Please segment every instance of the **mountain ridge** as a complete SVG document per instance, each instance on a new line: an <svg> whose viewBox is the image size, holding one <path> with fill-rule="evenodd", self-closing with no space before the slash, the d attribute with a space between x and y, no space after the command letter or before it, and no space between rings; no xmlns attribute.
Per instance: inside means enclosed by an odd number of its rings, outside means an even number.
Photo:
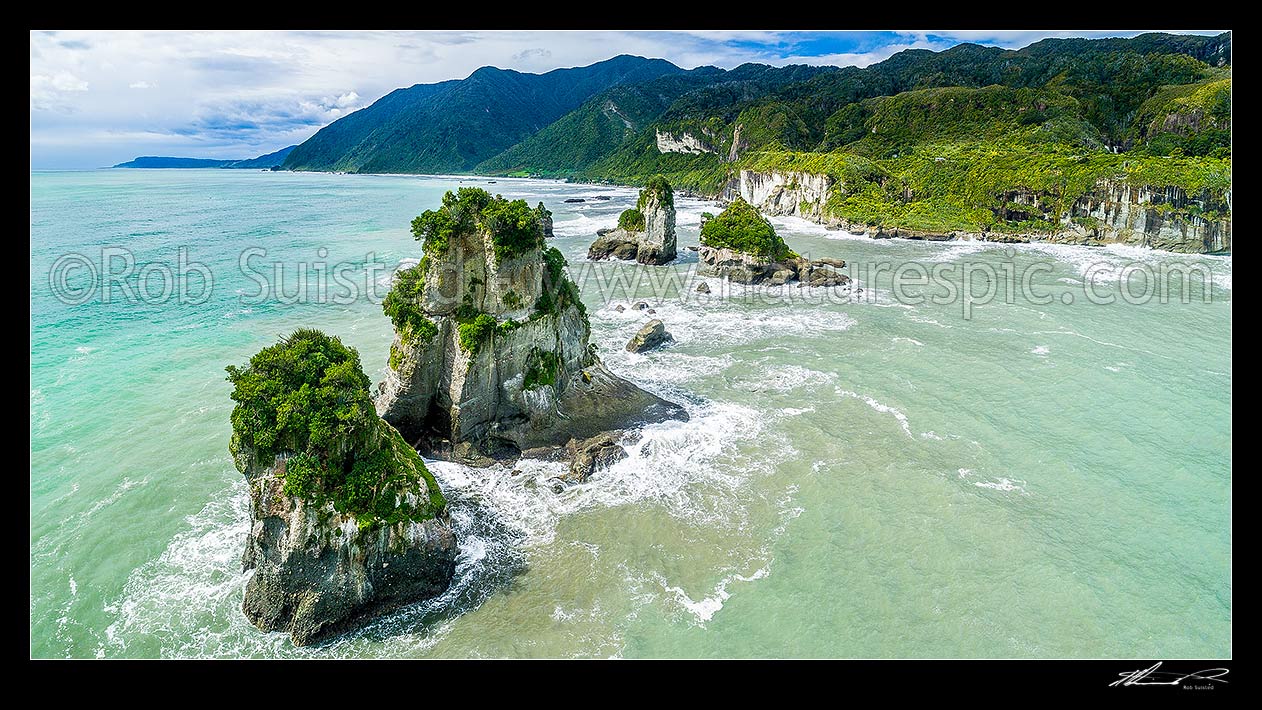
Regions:
<svg viewBox="0 0 1262 710"><path fill-rule="evenodd" d="M140 156L131 160L111 166L113 168L181 169L206 168L245 169L259 168L264 169L280 166L297 145L291 145L276 151L247 159L212 159L162 156Z"/></svg>

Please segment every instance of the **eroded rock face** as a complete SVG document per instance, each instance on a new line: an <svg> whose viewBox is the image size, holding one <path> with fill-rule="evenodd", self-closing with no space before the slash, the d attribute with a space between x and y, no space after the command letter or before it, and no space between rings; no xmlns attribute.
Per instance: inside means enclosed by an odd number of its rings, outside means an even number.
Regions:
<svg viewBox="0 0 1262 710"><path fill-rule="evenodd" d="M458 548L449 520L445 515L421 522L402 521L394 525L380 525L361 533L354 518L336 513L331 502L322 506L284 493L284 458L277 457L272 466L248 472L252 524L243 558L243 570L255 570L247 584L242 610L249 620L262 630L288 632L296 646L307 645L351 628L371 618L416 601L435 596L447 589L455 571Z"/></svg>
<svg viewBox="0 0 1262 710"><path fill-rule="evenodd" d="M724 190L723 199L741 197L766 214L795 216L877 238L900 238L931 241L976 240L1010 243L1045 242L1084 245L1124 244L1185 253L1222 253L1231 251L1231 189L1218 196L1207 190L1190 195L1179 187L1136 186L1120 180L1103 179L1070 207L1068 215L1057 217L1055 198L1017 189L1001 196L1004 207L997 209L996 218L1017 222L1036 218L1061 224L1057 231L1022 233L948 231L944 232L864 226L827 213L823 209L832 193L846 188L829 176L798 172L761 172L744 170Z"/></svg>
<svg viewBox="0 0 1262 710"><path fill-rule="evenodd" d="M589 248L588 258L594 260L613 258L636 261L643 264L662 265L674 260L677 252L676 219L672 190L665 180L661 179L642 190L636 208L643 217L643 227L639 229L616 228L598 230L597 238Z"/></svg>
<svg viewBox="0 0 1262 710"><path fill-rule="evenodd" d="M655 135L657 148L660 153L679 153L692 154L713 153L717 152L708 140L695 136L685 131L676 135L672 133L658 130Z"/></svg>
<svg viewBox="0 0 1262 710"><path fill-rule="evenodd" d="M699 266L696 274L703 276L717 276L740 284L778 286L793 282L814 287L844 286L850 282L849 276L837 270L845 266L844 260L826 257L812 261L801 257L792 258L776 261L726 248L715 248L702 245L699 249Z"/></svg>
<svg viewBox="0 0 1262 710"><path fill-rule="evenodd" d="M553 249L547 264L539 248L503 261L496 258L490 235L479 233L455 238L441 258L430 256L419 306L437 331L430 338L407 341L397 333L392 349L392 366L380 387L375 406L382 417L428 454L481 465L490 459L513 458L525 449L563 445L572 438L584 439L599 433L672 418L687 419L685 409L645 391L607 370L589 343L590 326L575 286L562 272L563 258ZM467 342L472 311L490 319L490 328L471 349Z"/></svg>

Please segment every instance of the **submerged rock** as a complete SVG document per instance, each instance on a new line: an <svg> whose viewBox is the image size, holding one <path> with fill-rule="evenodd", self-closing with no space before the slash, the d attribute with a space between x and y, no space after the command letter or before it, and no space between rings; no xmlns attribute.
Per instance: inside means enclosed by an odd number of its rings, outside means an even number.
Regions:
<svg viewBox="0 0 1262 710"><path fill-rule="evenodd" d="M625 347L628 352L641 353L673 341L673 337L665 329L664 323L658 319L653 319L640 329L630 340Z"/></svg>
<svg viewBox="0 0 1262 710"><path fill-rule="evenodd" d="M397 328L389 368L375 406L385 420L428 452L466 462L515 457L525 449L563 445L571 438L586 438L605 431L674 418L687 419L685 409L645 391L607 370L590 344L590 325L576 286L565 273L565 260L559 251L544 247L539 225L528 220L497 220L494 215L515 210L511 202L465 191L444 198L444 209L418 217L426 256L413 272L398 277L385 306ZM455 223L454 233L444 232Z"/></svg>
<svg viewBox="0 0 1262 710"><path fill-rule="evenodd" d="M594 472L610 467L618 461L628 457L627 452L617 443L612 434L604 433L580 442L572 440L567 447L572 458L569 471L563 478L569 482L578 483L587 481Z"/></svg>
<svg viewBox="0 0 1262 710"><path fill-rule="evenodd" d="M661 265L676 259L675 211L672 188L663 176L655 176L641 192L636 207L620 214L618 228L597 230L598 239L588 248L588 259L600 260L612 257L623 260L633 260L644 264Z"/></svg>

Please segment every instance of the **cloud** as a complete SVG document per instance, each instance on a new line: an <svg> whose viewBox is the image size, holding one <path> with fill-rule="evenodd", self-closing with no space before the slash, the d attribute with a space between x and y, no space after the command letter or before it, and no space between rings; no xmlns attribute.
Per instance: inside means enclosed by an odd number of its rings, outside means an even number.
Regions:
<svg viewBox="0 0 1262 710"><path fill-rule="evenodd" d="M59 71L52 74L31 74L30 79L30 106L32 111L58 111L65 112L74 110L74 104L64 97L65 93L76 92L86 92L89 88L89 83L67 71Z"/></svg>
<svg viewBox="0 0 1262 710"><path fill-rule="evenodd" d="M344 115L362 107L363 103L357 93L352 91L334 96L314 96L237 100L205 105L199 108L198 116L189 123L170 129L175 134L212 142L227 141L237 138L247 142L255 142L262 137L277 134L288 134L300 129L323 126Z"/></svg>
<svg viewBox="0 0 1262 710"><path fill-rule="evenodd" d="M128 85L129 89L138 89L143 90L147 89L156 88L156 85L142 80L142 81L133 82Z"/></svg>
<svg viewBox="0 0 1262 710"><path fill-rule="evenodd" d="M534 61L542 59L547 59L551 58L552 54L550 50L542 48L532 48L524 50L513 55L512 58L518 61Z"/></svg>

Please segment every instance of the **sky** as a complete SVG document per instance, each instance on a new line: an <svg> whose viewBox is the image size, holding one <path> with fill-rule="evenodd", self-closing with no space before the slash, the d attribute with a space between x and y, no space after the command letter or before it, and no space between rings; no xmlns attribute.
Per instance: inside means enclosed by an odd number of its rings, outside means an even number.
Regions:
<svg viewBox="0 0 1262 710"><path fill-rule="evenodd" d="M562 67L584 66L623 53L663 59L687 69L707 65L730 68L746 63L867 66L908 48L940 50L965 42L1016 49L1048 37L1129 37L1144 31L1062 32L1020 31L406 31L373 32L365 31L36 31L30 33L31 169L88 169L112 165L142 155L245 159L301 142L325 125L371 103L395 88L461 78L486 65L538 73ZM1177 31L1213 35L1220 31Z"/></svg>

